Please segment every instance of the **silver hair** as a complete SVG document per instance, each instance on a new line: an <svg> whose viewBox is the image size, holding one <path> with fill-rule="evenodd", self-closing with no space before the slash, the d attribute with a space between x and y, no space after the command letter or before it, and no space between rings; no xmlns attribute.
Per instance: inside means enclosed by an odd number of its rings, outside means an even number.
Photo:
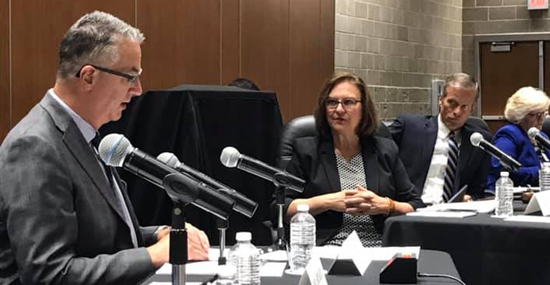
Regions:
<svg viewBox="0 0 550 285"><path fill-rule="evenodd" d="M550 100L546 94L546 93L541 90L540 89L528 86L529 87L523 87L516 91L507 101L504 113L505 118L510 122L514 123L518 123L528 114L532 112L539 112L548 111L550 104Z"/></svg>
<svg viewBox="0 0 550 285"><path fill-rule="evenodd" d="M116 62L119 58L118 49L118 43L123 39L129 39L141 44L145 38L139 29L135 28L116 17L107 13L98 11L94 11L81 17L75 24L73 24L65 34L61 42L59 52L59 64L57 77L63 79L76 75L85 64L96 64Z"/></svg>
<svg viewBox="0 0 550 285"><path fill-rule="evenodd" d="M478 96L478 85L474 77L468 74L464 73L453 73L455 74L450 75L445 79L445 83L441 96L444 97L447 95L447 87L451 86L454 87L459 87L465 89L473 89L475 90L476 100Z"/></svg>

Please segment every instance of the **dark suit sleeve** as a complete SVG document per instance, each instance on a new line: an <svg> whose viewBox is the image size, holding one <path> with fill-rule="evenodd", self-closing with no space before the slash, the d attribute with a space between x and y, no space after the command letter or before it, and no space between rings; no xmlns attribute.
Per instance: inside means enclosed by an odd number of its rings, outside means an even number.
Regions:
<svg viewBox="0 0 550 285"><path fill-rule="evenodd" d="M396 201L409 203L414 209L420 208L425 206L418 195L416 193L414 184L410 180L403 164L398 154L398 149L396 145L391 140L384 144L389 149L386 155L386 159L390 162L394 186L395 188L395 196L390 198L396 199Z"/></svg>
<svg viewBox="0 0 550 285"><path fill-rule="evenodd" d="M68 168L75 165L67 165L66 161L52 144L38 137L27 136L16 140L3 147L0 156L0 187L2 196L2 220L6 221L6 227L11 247L0 246L4 253L8 252L8 257L14 256L22 283L27 284L136 284L154 272L150 258L145 248L137 248L102 254L95 256L84 256L77 250L75 245L79 236L79 228L78 220L81 215L97 215L99 219L103 213L83 213L78 211L79 205L75 204L76 198L75 184Z"/></svg>
<svg viewBox="0 0 550 285"><path fill-rule="evenodd" d="M474 149L482 158L475 171L468 187L468 192L474 199L478 199L483 198L486 196L491 196L492 194L490 191L486 193L487 178L491 167L490 162L491 156L475 146ZM492 139L492 135L486 131L482 130L478 130L478 132L482 133L485 140L490 142Z"/></svg>
<svg viewBox="0 0 550 285"><path fill-rule="evenodd" d="M398 116L395 120L389 127L388 125L389 132L390 132L393 139L397 145L398 147L399 145L400 147L403 134L405 127L405 118L402 116Z"/></svg>

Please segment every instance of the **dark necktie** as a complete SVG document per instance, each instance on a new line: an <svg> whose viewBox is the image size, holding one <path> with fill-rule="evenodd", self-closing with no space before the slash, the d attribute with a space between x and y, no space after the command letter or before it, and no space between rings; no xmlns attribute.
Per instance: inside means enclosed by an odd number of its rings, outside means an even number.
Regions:
<svg viewBox="0 0 550 285"><path fill-rule="evenodd" d="M447 165L445 171L445 176L443 192L443 199L445 203L452 197L456 175L458 163L459 151L454 132L450 132L449 137L448 156Z"/></svg>

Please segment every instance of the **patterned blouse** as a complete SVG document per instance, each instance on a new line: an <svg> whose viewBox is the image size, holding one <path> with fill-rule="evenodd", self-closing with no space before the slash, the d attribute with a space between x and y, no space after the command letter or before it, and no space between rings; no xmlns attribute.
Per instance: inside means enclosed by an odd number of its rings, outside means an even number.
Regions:
<svg viewBox="0 0 550 285"><path fill-rule="evenodd" d="M373 221L370 215L356 215L356 216L345 213L343 213L343 221L342 226L338 233L327 241L324 245L341 245L346 238L355 230L357 233L364 247L380 247L382 244L382 235L376 231ZM355 189L359 184L367 189L367 181L361 152L358 152L348 163L345 158L336 153L337 168L339 175L341 189Z"/></svg>

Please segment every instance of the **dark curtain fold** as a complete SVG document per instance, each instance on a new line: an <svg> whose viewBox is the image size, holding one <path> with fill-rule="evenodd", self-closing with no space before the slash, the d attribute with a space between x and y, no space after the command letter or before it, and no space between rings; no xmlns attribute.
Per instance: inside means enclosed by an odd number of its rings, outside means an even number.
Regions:
<svg viewBox="0 0 550 285"><path fill-rule="evenodd" d="M172 152L185 164L195 168L242 193L259 204L258 210L251 219L237 213L231 214L227 236L227 244L233 244L235 233L239 231L252 231L254 244L262 245L271 244L271 231L263 225L263 221L268 220L268 208L274 188L271 182L253 176L237 169L230 169L221 165L219 158L223 147L233 146L242 153L270 164L274 166L277 147L282 121L275 93L267 92L249 91L234 87L224 86L199 86L183 85L167 90L159 90L149 91L133 101L124 112L121 120L106 125L101 131L102 135L115 132L124 134L134 146L155 157L162 152ZM170 224L172 202L161 189L121 169L121 176L128 184L129 195L141 225ZM212 244L219 244L216 218L191 205L187 209L187 220L206 232Z"/></svg>

